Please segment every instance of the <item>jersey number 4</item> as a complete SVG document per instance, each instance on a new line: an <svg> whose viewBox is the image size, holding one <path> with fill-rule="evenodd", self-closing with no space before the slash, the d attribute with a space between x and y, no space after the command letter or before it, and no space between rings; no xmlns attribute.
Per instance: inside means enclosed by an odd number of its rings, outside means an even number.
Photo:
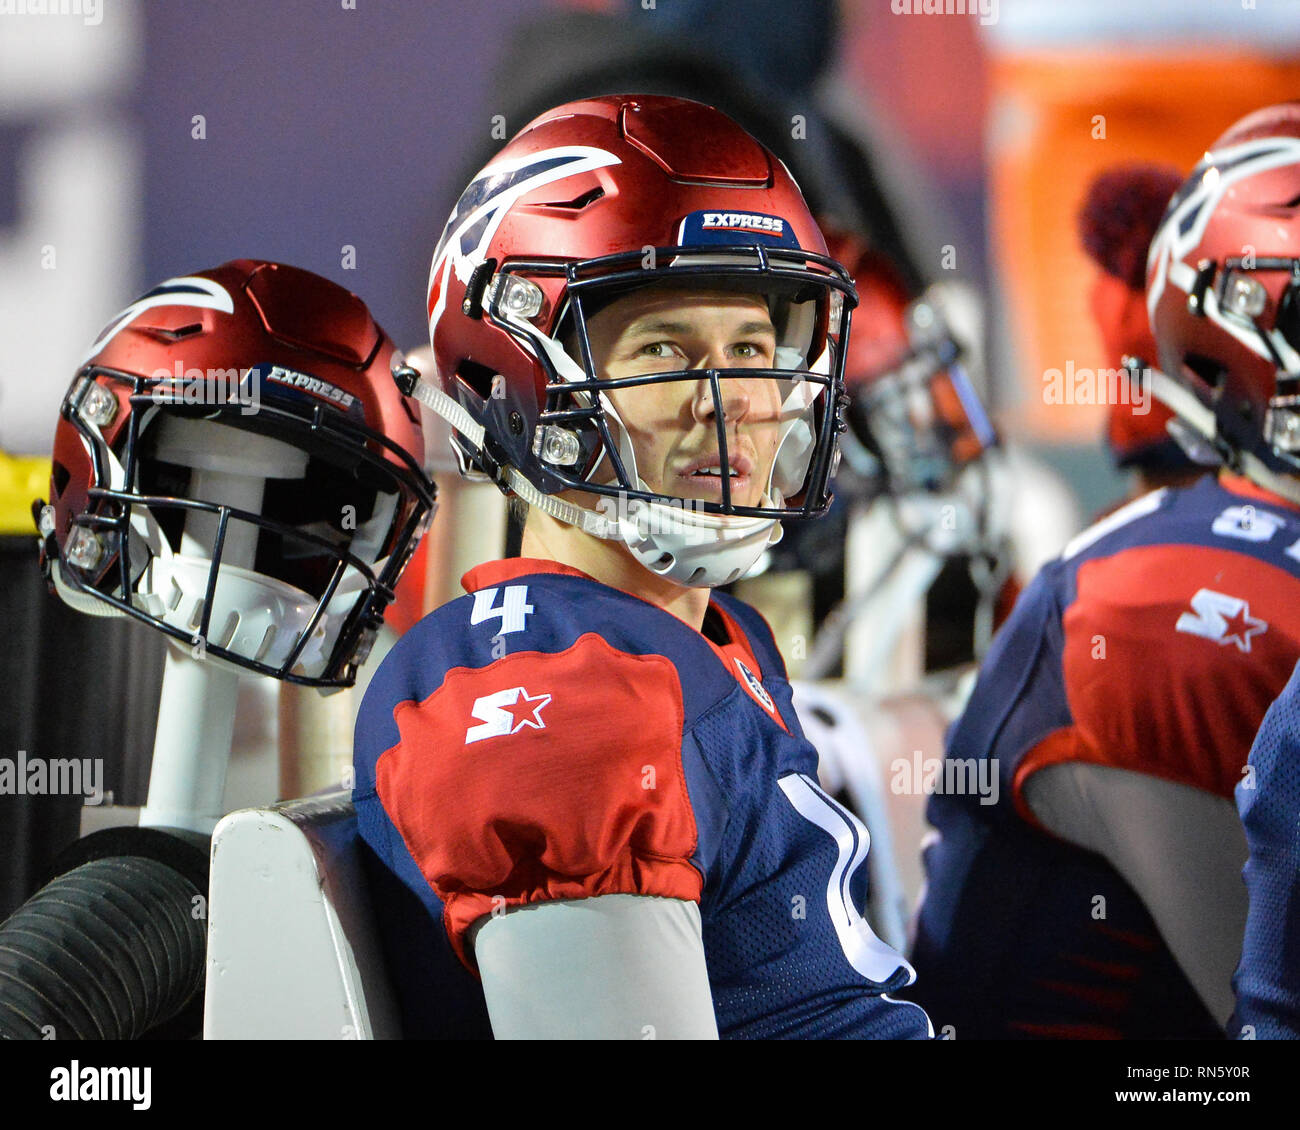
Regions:
<svg viewBox="0 0 1300 1130"><path fill-rule="evenodd" d="M526 630L526 616L535 610L527 601L527 585L511 585L504 588L501 605L497 608L496 601L499 589L495 587L483 589L474 593L474 602L471 614L471 625L477 625L493 619L500 619L499 636Z"/></svg>

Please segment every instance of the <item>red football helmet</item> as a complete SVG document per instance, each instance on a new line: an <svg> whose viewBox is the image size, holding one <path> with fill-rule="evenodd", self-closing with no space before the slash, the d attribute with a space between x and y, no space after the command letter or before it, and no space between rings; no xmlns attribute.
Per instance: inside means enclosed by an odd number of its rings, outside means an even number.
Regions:
<svg viewBox="0 0 1300 1130"><path fill-rule="evenodd" d="M823 238L786 166L731 119L701 103L663 96L611 95L566 104L531 121L470 184L447 221L433 258L428 295L430 333L441 389L407 376L405 386L450 421L464 472L485 474L532 505L597 537L622 540L648 569L687 585L717 585L740 576L779 534L778 519L819 517L827 509L842 403L842 351L831 346L846 335L854 290L845 269L828 257ZM714 405L721 404L720 382L738 379L779 381L781 425L773 471L759 506L733 505L727 473L722 475L720 502L655 494L636 472L636 452L606 391L635 384L709 380ZM681 369L610 381L595 372L586 322L598 308L633 290L650 285L745 291L765 297L777 333L776 368ZM556 497L569 488L600 495L599 513ZM719 455L728 466L725 415L715 413Z"/></svg>
<svg viewBox="0 0 1300 1130"><path fill-rule="evenodd" d="M842 440L846 466L867 483L866 491L900 496L919 491L938 492L950 489L960 471L998 441L995 431L962 364L963 349L947 324L942 301L933 289L913 299L895 266L854 234L828 230L829 251L852 275L859 298L845 364L849 428Z"/></svg>
<svg viewBox="0 0 1300 1130"><path fill-rule="evenodd" d="M168 280L132 303L102 331L85 358L62 405L54 443L50 503L36 506L45 574L62 599L85 612L133 616L210 658L305 686L348 687L366 655L399 576L432 515L435 489L422 470L423 436L417 407L393 386L394 346L357 297L316 274L274 263L239 259L214 269Z"/></svg>
<svg viewBox="0 0 1300 1130"><path fill-rule="evenodd" d="M1300 101L1253 112L1220 137L1172 199L1151 245L1147 267L1147 303L1163 374L1152 374L1153 388L1181 420L1233 468L1290 497L1300 498L1300 486L1286 476L1300 475Z"/></svg>

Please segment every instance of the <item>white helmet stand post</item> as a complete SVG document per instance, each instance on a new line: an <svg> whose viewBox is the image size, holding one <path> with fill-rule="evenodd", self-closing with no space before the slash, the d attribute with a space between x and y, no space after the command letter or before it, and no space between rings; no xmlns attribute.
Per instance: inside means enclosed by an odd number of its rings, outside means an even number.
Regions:
<svg viewBox="0 0 1300 1130"><path fill-rule="evenodd" d="M166 656L147 802L140 814L139 826L184 828L209 836L224 812L223 799L233 739L239 673L235 668L204 658L200 644L190 648L172 640ZM158 459L192 468L191 497L260 514L266 479L297 479L305 474L308 454L280 441L214 423L173 418L159 423ZM247 522L228 522L221 563L250 570L254 563L258 530ZM181 553L204 558L212 552L218 521L216 514L192 509L187 515ZM215 613L208 630L223 630Z"/></svg>

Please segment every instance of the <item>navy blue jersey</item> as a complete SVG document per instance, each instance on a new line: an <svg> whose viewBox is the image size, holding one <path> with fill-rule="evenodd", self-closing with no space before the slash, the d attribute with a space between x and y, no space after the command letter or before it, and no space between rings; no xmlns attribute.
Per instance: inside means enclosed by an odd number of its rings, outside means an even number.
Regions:
<svg viewBox="0 0 1300 1130"><path fill-rule="evenodd" d="M1243 873L1249 895L1249 908L1241 961L1233 980L1238 1005L1229 1026L1229 1035L1265 1039L1300 1039L1300 666L1266 715L1249 757L1251 770L1237 787L1236 795L1249 846L1249 857Z"/></svg>
<svg viewBox="0 0 1300 1130"><path fill-rule="evenodd" d="M1082 534L1028 586L989 652L965 712L950 732L943 776L926 812L940 837L925 850L927 889L911 957L919 978L909 996L923 1004L940 1030L951 1023L958 1038L1207 1038L1224 1036L1174 959L1141 900L1104 858L1055 838L1038 825L1023 796L1027 778L1044 767L1073 760L1145 773L1231 798L1260 721L1300 656L1300 514L1234 476L1223 484L1209 477L1188 489L1150 493Z"/></svg>
<svg viewBox="0 0 1300 1130"><path fill-rule="evenodd" d="M914 977L908 964L875 936L864 918L869 837L861 823L817 788L817 754L799 727L780 654L762 617L741 602L713 595L703 634L648 602L556 563L515 559L480 566L463 579L468 594L424 618L391 650L365 693L355 733L356 810L380 890L377 909L408 1035L490 1034L467 932L480 917L511 906L618 893L696 900L716 1019L722 1037L926 1038L931 1032L922 1008L887 997Z"/></svg>

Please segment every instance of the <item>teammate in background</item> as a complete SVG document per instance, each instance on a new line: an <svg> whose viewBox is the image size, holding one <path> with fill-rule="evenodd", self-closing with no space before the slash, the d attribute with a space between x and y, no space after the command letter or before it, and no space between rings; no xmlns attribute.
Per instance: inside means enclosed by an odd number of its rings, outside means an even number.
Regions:
<svg viewBox="0 0 1300 1130"><path fill-rule="evenodd" d="M1300 891L1300 711L1300 670L1299 666L1284 690L1267 712L1250 754L1249 769L1236 789L1238 807L1245 829L1249 855L1244 871L1249 903L1241 960L1232 982L1238 1003L1227 1030L1233 1038L1300 1039Z"/></svg>
<svg viewBox="0 0 1300 1130"><path fill-rule="evenodd" d="M377 907L408 1033L505 1037L927 1037L925 1012L886 995L913 979L905 960L878 940L862 916L868 840L859 822L816 787L816 753L802 734L777 646L762 616L710 590L742 575L780 534L781 521L825 512L842 407L845 312L856 299L783 164L729 119L703 104L658 96L603 96L565 105L534 120L472 181L455 207L433 258L428 304L439 385L401 369L398 380L451 422L464 471L491 477L527 506L522 558L483 564L464 576L467 593L422 620L394 648L370 685L355 728L356 812L382 888Z"/></svg>
<svg viewBox="0 0 1300 1130"><path fill-rule="evenodd" d="M998 438L969 375L972 349L947 322L958 284L935 284L913 299L897 267L858 236L822 224L832 254L851 274L859 297L845 363L848 426L841 440L842 459L835 481L836 503L826 521L792 527L772 554L774 569L809 574L813 584L813 625L818 635L803 672L809 678L833 677L842 663L844 634L859 616L873 614L869 602L927 604L924 655L919 655L915 677L972 661L982 598L1001 607L999 574L1006 564L993 559L1003 546L991 525L988 455ZM904 595L893 582L908 546L933 558L933 576L916 575L917 591ZM848 560L849 524L859 522L870 508L885 526L863 558ZM876 581L869 591L844 601L849 571ZM882 657L888 660L891 633L873 628ZM983 593L973 576L993 578ZM1014 603L1014 592L1007 592L1005 611ZM844 671L861 681L863 670ZM907 627L900 620L893 636Z"/></svg>
<svg viewBox="0 0 1300 1130"><path fill-rule="evenodd" d="M1247 847L1232 797L1260 722L1300 657L1300 427L1292 392L1300 360L1295 250L1300 243L1300 120L1294 104L1252 114L1223 136L1172 199L1150 248L1147 295L1162 373L1153 374L1155 392L1231 467L1186 489L1149 492L1081 535L1027 589L987 658L967 709L951 733L942 785L927 812L940 837L926 851L928 886L912 957L919 976L917 996L939 1025L962 1037L1221 1037L1233 1006L1231 983L1247 914L1240 874Z"/></svg>
<svg viewBox="0 0 1300 1130"><path fill-rule="evenodd" d="M1077 219L1081 243L1098 268L1089 292L1089 307L1105 348L1107 366L1118 369L1127 355L1149 366L1154 363L1156 347L1148 319L1145 290L1145 266L1150 243L1172 195L1182 185L1183 175L1173 166L1133 163L1113 167L1100 173L1088 187ZM1109 406L1106 441L1117 468L1133 472L1130 499L1161 486L1189 486L1206 470L1191 460L1166 429L1173 413L1164 405L1153 400L1148 387L1140 406L1131 401Z"/></svg>

